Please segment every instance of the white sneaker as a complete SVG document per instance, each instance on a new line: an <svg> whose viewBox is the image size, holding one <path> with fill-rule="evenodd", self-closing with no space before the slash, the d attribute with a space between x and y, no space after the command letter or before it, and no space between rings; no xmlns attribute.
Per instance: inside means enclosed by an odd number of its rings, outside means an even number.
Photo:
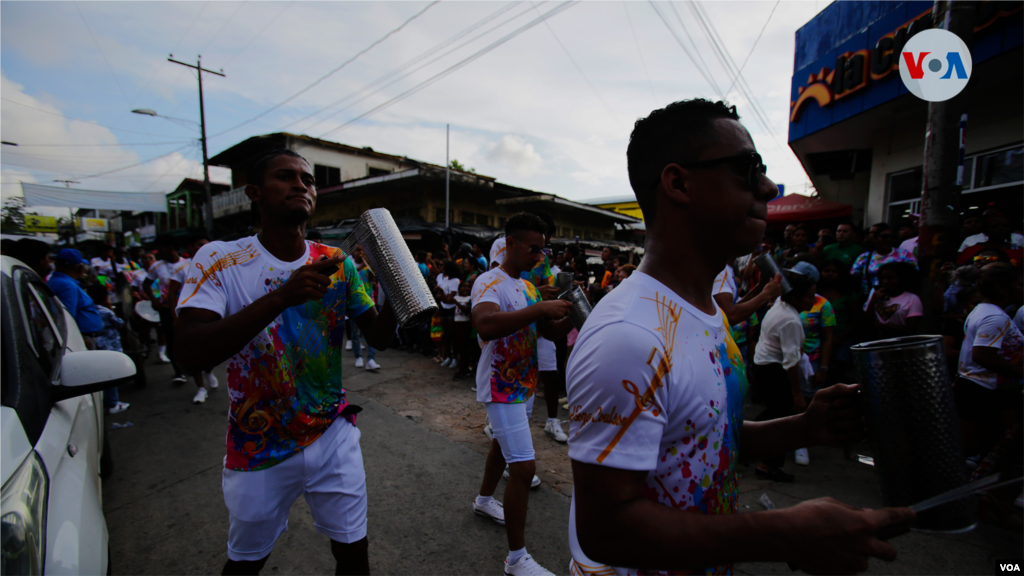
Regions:
<svg viewBox="0 0 1024 576"><path fill-rule="evenodd" d="M541 480L538 476L534 475L530 485L531 489L538 488L541 484ZM510 478L509 468L506 464L506 467L503 473L503 477L507 480Z"/></svg>
<svg viewBox="0 0 1024 576"><path fill-rule="evenodd" d="M1024 508L1024 491L1022 491L1022 492L1016 499L1014 503L1017 507L1021 507Z"/></svg>
<svg viewBox="0 0 1024 576"><path fill-rule="evenodd" d="M493 430L491 424L488 422L484 428L484 433L488 438L489 440L493 441Z"/></svg>
<svg viewBox="0 0 1024 576"><path fill-rule="evenodd" d="M193 399L193 403L197 404L204 403L208 397L208 393L206 389L201 387L197 392Z"/></svg>
<svg viewBox="0 0 1024 576"><path fill-rule="evenodd" d="M345 350L349 351L352 350L352 341L350 340L346 340L345 349Z"/></svg>
<svg viewBox="0 0 1024 576"><path fill-rule="evenodd" d="M364 363L362 358L360 357L356 359L355 366L356 368L360 368L364 367Z"/></svg>
<svg viewBox="0 0 1024 576"><path fill-rule="evenodd" d="M216 389L219 384L218 380L211 371L207 373L204 373L204 379L206 387L210 389Z"/></svg>
<svg viewBox="0 0 1024 576"><path fill-rule="evenodd" d="M805 466L809 465L809 454L807 448L800 448L795 451L795 462L796 464Z"/></svg>
<svg viewBox="0 0 1024 576"><path fill-rule="evenodd" d="M498 524L504 525L505 523L504 513L502 503L493 499L485 504L481 505L478 504L474 498L473 505L473 509L476 514L490 518Z"/></svg>
<svg viewBox="0 0 1024 576"><path fill-rule="evenodd" d="M375 371L380 369L381 367L372 359L371 359L367 361L365 368L369 371Z"/></svg>
<svg viewBox="0 0 1024 576"><path fill-rule="evenodd" d="M187 382L187 378L185 375L181 374L176 374L172 379L172 383L183 383Z"/></svg>
<svg viewBox="0 0 1024 576"><path fill-rule="evenodd" d="M509 564L506 557L504 565L504 574L511 576L555 576L554 574L541 566L533 559L531 555L527 554L515 564Z"/></svg>
<svg viewBox="0 0 1024 576"><path fill-rule="evenodd" d="M445 367L445 368L449 367L453 359L448 358L448 359L443 360L440 365L441 367Z"/></svg>
<svg viewBox="0 0 1024 576"><path fill-rule="evenodd" d="M160 363L170 363L171 361L167 356L165 352L159 352L158 357Z"/></svg>
<svg viewBox="0 0 1024 576"><path fill-rule="evenodd" d="M117 402L117 404L111 408L107 409L107 414L116 414L124 411L129 408L130 404L122 402Z"/></svg>
<svg viewBox="0 0 1024 576"><path fill-rule="evenodd" d="M454 357L448 367L452 369L454 369L458 368L458 361Z"/></svg>
<svg viewBox="0 0 1024 576"><path fill-rule="evenodd" d="M554 420L549 420L545 426L545 434L558 442L563 443L567 442L568 438L562 429L560 421Z"/></svg>

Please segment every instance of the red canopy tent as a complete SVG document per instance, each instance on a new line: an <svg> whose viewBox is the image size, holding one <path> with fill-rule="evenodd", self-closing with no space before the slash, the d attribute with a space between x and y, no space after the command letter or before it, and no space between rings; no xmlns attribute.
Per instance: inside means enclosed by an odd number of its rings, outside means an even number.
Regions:
<svg viewBox="0 0 1024 576"><path fill-rule="evenodd" d="M845 204L796 194L792 194L770 201L768 205L767 222L771 224L784 224L788 223L840 218L852 216L852 206Z"/></svg>

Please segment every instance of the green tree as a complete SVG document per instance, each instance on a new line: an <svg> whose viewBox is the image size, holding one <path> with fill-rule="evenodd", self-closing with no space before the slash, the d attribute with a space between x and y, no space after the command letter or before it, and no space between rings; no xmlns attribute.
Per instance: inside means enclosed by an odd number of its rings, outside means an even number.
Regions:
<svg viewBox="0 0 1024 576"><path fill-rule="evenodd" d="M2 209L0 209L0 229L3 233L18 234L25 234L24 224L25 210L25 201L23 196L14 196L6 199L3 203Z"/></svg>
<svg viewBox="0 0 1024 576"><path fill-rule="evenodd" d="M475 168L468 168L463 165L456 159L452 159L449 164L449 168L465 172L474 173L475 175L476 171Z"/></svg>

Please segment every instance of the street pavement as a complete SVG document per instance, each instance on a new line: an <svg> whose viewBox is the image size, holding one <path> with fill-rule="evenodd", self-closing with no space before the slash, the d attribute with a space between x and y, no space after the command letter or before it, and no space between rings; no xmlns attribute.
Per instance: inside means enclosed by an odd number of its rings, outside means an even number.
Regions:
<svg viewBox="0 0 1024 576"><path fill-rule="evenodd" d="M471 380L452 381L452 372L418 355L397 351L378 352L379 373L353 368L348 352L343 381L350 401L364 408L357 421L367 476L370 568L376 574L500 574L507 549L503 527L472 513L471 502L479 488L488 441L483 434L484 411L475 401ZM215 371L221 385L204 405L191 404L196 384L171 385L172 370L151 358L147 366L148 384L146 388L121 387L122 400L132 403L130 410L108 418L107 424L132 422L131 427L108 431L115 465L113 475L104 484L104 508L109 533L113 574L219 574L226 558L227 514L220 487L228 406L223 365ZM811 466L798 468L790 460L785 468L798 477L794 484L778 484L753 478L753 467L740 467L740 513L765 510L759 499L765 494L778 509L809 499L830 496L857 507L882 507L872 467L844 459L840 449L811 448ZM995 559L1024 557L1021 534L982 523L971 533L955 535L912 533L892 540L901 557L894 563L872 561L869 574L992 574ZM545 416L542 399L538 399L532 425L542 486L531 493L527 530L527 550L545 567L560 575L568 573L569 550L567 532L571 475L566 446L546 438L542 431ZM333 573L334 565L327 537L316 533L306 502L300 497L291 508L288 530L280 537L262 574ZM743 563L735 571L744 574L792 574L783 563ZM865 443L856 452L871 454ZM502 500L503 480L495 496Z"/></svg>

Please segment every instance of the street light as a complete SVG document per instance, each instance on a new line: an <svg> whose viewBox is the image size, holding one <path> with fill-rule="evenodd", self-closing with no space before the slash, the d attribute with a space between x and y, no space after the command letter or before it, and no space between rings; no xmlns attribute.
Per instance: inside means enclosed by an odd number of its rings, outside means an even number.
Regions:
<svg viewBox="0 0 1024 576"><path fill-rule="evenodd" d="M205 220L205 225L207 233L212 240L214 236L212 198L210 184L206 140L205 125L190 120L160 115L152 109L141 108L130 111L136 114L158 117L174 122L188 124L198 128L201 136L200 140L202 147L204 178Z"/></svg>

